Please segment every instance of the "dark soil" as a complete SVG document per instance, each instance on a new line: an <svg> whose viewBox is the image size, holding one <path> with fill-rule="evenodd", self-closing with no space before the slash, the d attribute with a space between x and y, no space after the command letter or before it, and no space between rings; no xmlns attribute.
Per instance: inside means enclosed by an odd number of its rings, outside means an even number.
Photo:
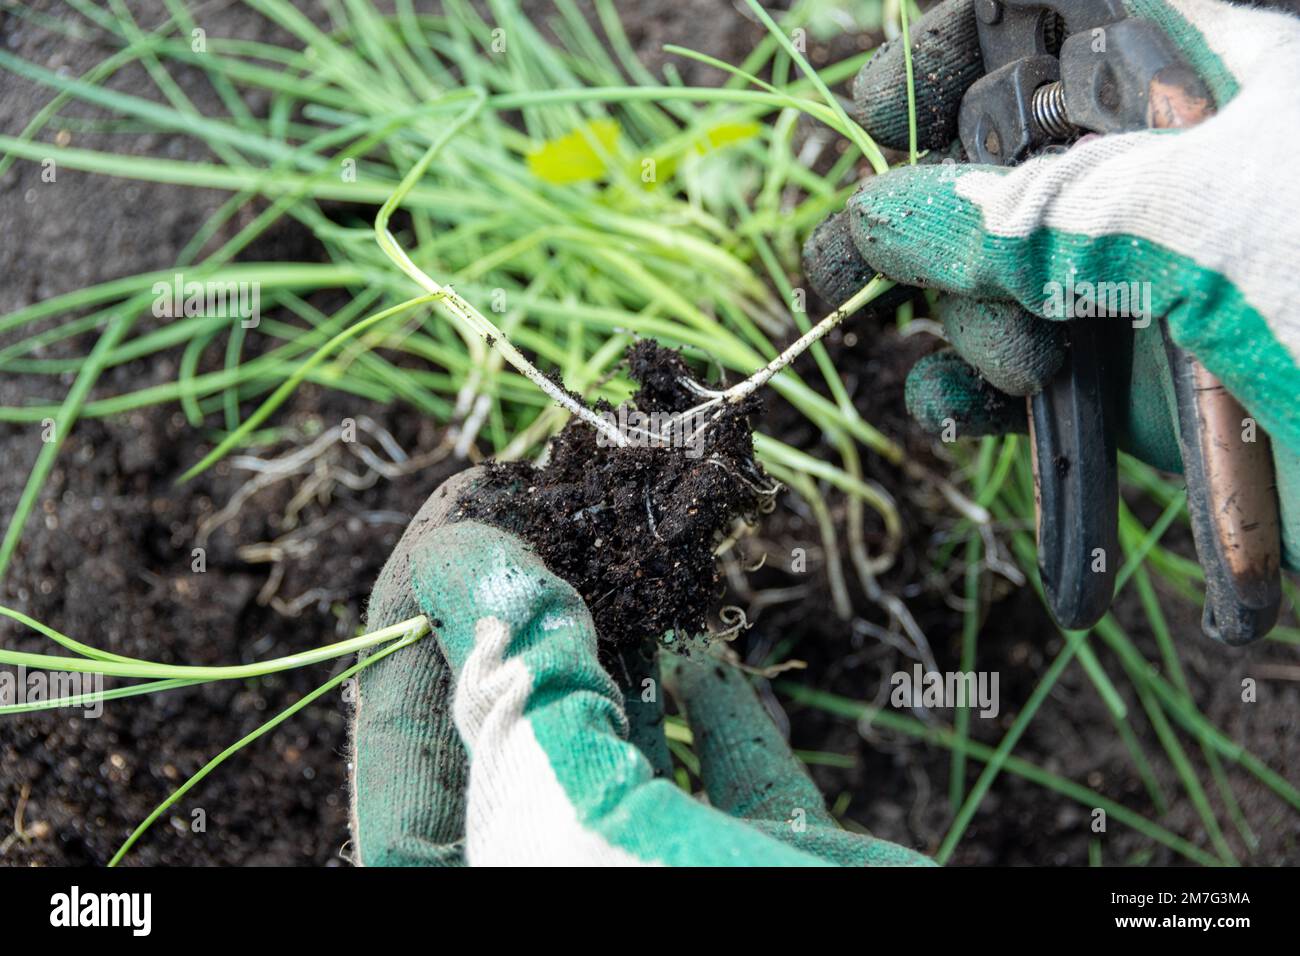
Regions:
<svg viewBox="0 0 1300 956"><path fill-rule="evenodd" d="M754 460L749 416L758 406L757 398L723 407L716 416L689 419L665 435L666 442L650 441L633 429L622 429L630 443L621 447L598 437L595 428L574 418L554 441L548 462L540 468L522 462L489 465L485 484L461 500L462 513L514 532L528 540L549 568L574 586L591 610L600 640L609 647L659 639L670 631L683 636L702 632L720 580L713 552L715 542L739 518L756 518L769 479ZM700 404L700 396L682 383L692 375L680 354L643 340L628 350L629 372L640 386L630 405L646 416L686 411ZM596 410L616 422L616 411L606 404Z"/></svg>
<svg viewBox="0 0 1300 956"><path fill-rule="evenodd" d="M187 487L173 480L211 446L171 408L154 408L112 419L79 422L69 437L0 591L0 600L72 635L116 652L184 663L233 663L305 650L356 627L371 586L406 522L446 476L466 463L447 461L357 491L337 484L293 517L288 506L302 478L262 490L209 538L206 573L191 572L191 551L201 526L249 476L226 462ZM216 752L322 682L332 669L320 667L245 683L215 685L108 704L102 718L38 715L0 719L0 865L102 864L157 803ZM345 702L326 697L215 771L132 851L129 864L332 864L347 841ZM19 162L0 182L0 313L100 281L167 266L226 195L60 171L57 186L42 183L38 165ZM798 501L785 495L745 547L747 559L768 556L762 571L735 576L726 565L727 602L742 606L754 626L735 646L752 666L798 657L809 667L784 677L859 700L878 699L890 673L911 662L870 632L887 618L850 580L851 620L832 613L816 521ZM932 851L949 825L947 752L786 702L759 682L773 716L798 749L847 756L852 766L815 765L813 776L846 825ZM1195 699L1207 718L1289 781L1300 780L1300 685L1261 678L1258 703L1242 704L1241 681L1271 664L1295 664L1295 649L1269 642L1233 651L1201 638L1197 608L1163 595ZM960 581L933 569L955 519L937 492L870 454L863 467L899 503L905 546L880 586L906 599L942 668L955 668L961 650ZM1072 664L1015 750L1016 754L1153 817L1154 813L1104 706L1077 664ZM1089 857L1088 809L1006 773L997 780L958 850L954 863L1083 864ZM921 462L945 471L944 449L914 426L903 407L902 382L913 359L935 345L925 335L899 338L886 321L863 318L848 323L827 345L862 413ZM1002 714L972 723L975 738L996 744L1061 645L1034 595L987 573L977 667L1001 673ZM739 63L763 32L726 0L652 0L617 4L632 42L652 69L664 65L663 43L676 42ZM294 431L263 456L291 452L346 417L368 416L412 455L438 447L440 433L407 411L305 386L273 421ZM1230 781L1261 844L1248 863L1300 862L1300 819L1254 779L1229 765ZM95 40L71 41L9 14L0 14L0 38L13 54L78 76L113 51ZM37 427L0 426L0 515L10 516L41 445ZM183 136L74 133L72 146L196 160L211 158ZM6 73L0 85L0 132L15 136L53 94ZM770 401L761 428L808 452L833 459L834 448L783 403ZM274 42L285 39L242 5L205 5L209 34ZM114 369L95 396L175 379L178 354ZM70 382L56 377L1 377L0 404L61 400ZM244 259L323 259L311 238L288 226L267 236ZM1175 862L1163 849L1133 857L1151 842L1114 823L1104 838L1103 861ZM1176 778L1162 768L1161 782L1171 799L1165 826L1206 845L1196 812ZM1120 687L1148 755L1162 753L1115 659L1099 649L1101 664ZM1152 635L1129 591L1116 613L1148 658L1157 659ZM202 111L222 108L201 72L177 71L176 80ZM873 41L865 35L809 47L815 63L839 59ZM48 653L48 642L0 620L0 644ZM142 69L125 70L109 85L137 95L155 95ZM1221 819L1226 818L1196 746L1181 737ZM336 445L324 453L327 466L365 473L356 458ZM688 83L717 82L717 73L674 57ZM246 546L281 540L276 562L252 563ZM131 7L147 29L162 4L142 0ZM26 5L51 16L69 16L62 2L38 0ZM868 517L868 545L880 547L884 529ZM843 500L827 491L834 518L843 526ZM791 570L796 548L809 555L806 572ZM797 369L814 386L820 375L807 359ZM553 14L550 3L525 3L539 18ZM86 354L93 338L70 343L68 354ZM195 809L206 811L206 831L193 830ZM322 4L303 2L304 13L321 19Z"/></svg>

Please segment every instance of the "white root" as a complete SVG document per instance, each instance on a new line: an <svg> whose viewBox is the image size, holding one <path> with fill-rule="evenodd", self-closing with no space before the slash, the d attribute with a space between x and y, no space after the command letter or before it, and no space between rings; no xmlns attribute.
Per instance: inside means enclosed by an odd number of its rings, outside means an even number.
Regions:
<svg viewBox="0 0 1300 956"><path fill-rule="evenodd" d="M893 287L893 283L878 275L840 306L821 320L764 367L740 382L724 390L711 390L687 378L680 380L684 386L708 400L672 417L663 430L670 431L682 421L690 419L714 408L719 410L691 434L690 440L697 440L721 415L721 405L740 403L763 387L776 375L858 310L884 292Z"/></svg>
<svg viewBox="0 0 1300 956"><path fill-rule="evenodd" d="M725 629L713 633L712 637L728 642L733 641L744 631L753 626L748 620L743 609L735 605L726 605L719 610L719 618Z"/></svg>
<svg viewBox="0 0 1300 956"><path fill-rule="evenodd" d="M721 393L723 399L733 404L743 400L763 386L775 375L789 365L804 352L866 304L893 286L892 282L876 276L847 301L815 325L763 368L743 381Z"/></svg>

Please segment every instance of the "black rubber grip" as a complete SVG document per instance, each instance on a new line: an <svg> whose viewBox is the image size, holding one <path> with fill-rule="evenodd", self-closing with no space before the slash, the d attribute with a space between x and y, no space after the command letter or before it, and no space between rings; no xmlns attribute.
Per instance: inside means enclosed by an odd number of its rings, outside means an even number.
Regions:
<svg viewBox="0 0 1300 956"><path fill-rule="evenodd" d="M1120 555L1118 539L1118 484L1115 436L1115 405L1107 385L1106 363L1109 357L1127 355L1132 331L1127 322L1113 319L1076 319L1066 323L1068 346L1064 364L1048 385L1030 400L1030 418L1034 445L1038 515L1038 549L1039 567L1047 602L1056 621L1065 629L1086 629L1099 621L1111 603Z"/></svg>

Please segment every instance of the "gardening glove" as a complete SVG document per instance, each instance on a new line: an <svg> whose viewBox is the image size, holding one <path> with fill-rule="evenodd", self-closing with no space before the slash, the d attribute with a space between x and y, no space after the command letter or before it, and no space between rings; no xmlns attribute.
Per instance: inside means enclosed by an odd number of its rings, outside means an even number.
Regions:
<svg viewBox="0 0 1300 956"><path fill-rule="evenodd" d="M474 470L445 484L421 510L380 577L371 606L371 628L415 612L428 616L435 636L362 671L353 736L353 832L355 857L364 864L807 865L925 865L928 859L896 845L842 831L822 805L821 796L770 722L744 676L722 661L694 662L669 654L668 676L690 721L710 806L695 799L672 783L663 727L662 698L651 656L625 651L616 662L629 696L598 661L595 624L576 590L551 573L520 538L475 521L454 521L454 502L477 478Z"/></svg>
<svg viewBox="0 0 1300 956"><path fill-rule="evenodd" d="M444 657L432 640L425 639L362 670L356 678L350 734L350 824L353 861L368 866L460 865L464 859L464 791L468 777L467 758L451 717L452 675ZM408 526L378 577L367 610L367 627L373 631L424 614L412 585L413 555L444 524L455 509L460 493L475 481L479 471L473 468L448 479L429 497Z"/></svg>
<svg viewBox="0 0 1300 956"><path fill-rule="evenodd" d="M829 298L879 272L899 282L940 291L936 310L953 348L918 361L905 385L909 409L932 432L951 419L960 435L977 436L1025 429L1024 396L1038 392L1058 368L1064 355L1061 328L1051 321L1053 291L1091 283L1139 283L1150 293L1150 325L1138 329L1119 445L1159 469L1181 472L1170 375L1158 324L1165 317L1173 339L1220 379L1272 437L1282 515L1284 562L1300 568L1300 256L1300 182L1290 169L1300 145L1300 20L1285 14L1238 8L1215 0L1124 0L1130 14L1152 20L1165 30L1213 92L1219 112L1196 127L1085 138L1063 153L1037 156L1012 169L947 162L899 169L866 181L844 211L821 225L804 250L810 283ZM973 0L947 0L913 26L918 147L953 154L961 96L982 71ZM897 43L885 46L857 77L855 95L859 121L884 146L906 149L908 127L903 48Z"/></svg>

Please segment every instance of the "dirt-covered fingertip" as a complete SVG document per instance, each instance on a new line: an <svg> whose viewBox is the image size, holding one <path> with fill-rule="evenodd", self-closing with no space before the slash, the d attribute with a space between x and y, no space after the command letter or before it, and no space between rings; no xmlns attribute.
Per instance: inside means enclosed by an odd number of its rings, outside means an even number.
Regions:
<svg viewBox="0 0 1300 956"><path fill-rule="evenodd" d="M973 0L946 0L910 26L919 149L940 149L956 138L959 107L965 92L983 71ZM853 85L854 117L882 146L905 151L909 145L909 130L906 61L901 37L884 43L872 59L860 70Z"/></svg>
<svg viewBox="0 0 1300 956"><path fill-rule="evenodd" d="M805 276L813 290L823 302L836 305L845 301L876 275L876 270L869 265L852 240L849 211L845 210L827 218L813 232L804 244L802 255Z"/></svg>
<svg viewBox="0 0 1300 956"><path fill-rule="evenodd" d="M1024 400L998 391L954 350L944 350L922 358L913 367L906 380L905 399L908 410L924 430L945 440L1027 432L1027 414Z"/></svg>
<svg viewBox="0 0 1300 956"><path fill-rule="evenodd" d="M879 273L862 255L852 236L851 213L846 209L823 221L808 238L803 247L802 258L805 277L812 290L828 310L846 302ZM917 294L917 289L897 285L865 307L870 314L890 313Z"/></svg>
<svg viewBox="0 0 1300 956"><path fill-rule="evenodd" d="M989 383L999 390L1014 396L1036 395L1054 376L1064 360L1066 345L1064 331L1060 324L1033 316L1016 302L983 300L954 296L941 296L937 310L949 342Z"/></svg>

